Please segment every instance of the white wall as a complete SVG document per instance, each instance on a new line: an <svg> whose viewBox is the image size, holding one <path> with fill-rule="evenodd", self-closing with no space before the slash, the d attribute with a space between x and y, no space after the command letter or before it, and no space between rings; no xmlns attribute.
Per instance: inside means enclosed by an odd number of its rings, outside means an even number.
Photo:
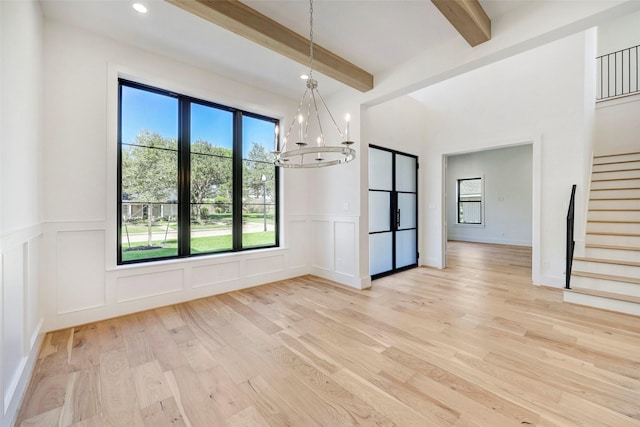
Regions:
<svg viewBox="0 0 640 427"><path fill-rule="evenodd" d="M532 144L524 145L451 156L447 157L446 182L446 204L448 240L454 240L526 246L532 246L532 171L533 162ZM458 179L470 178L483 177L483 225L457 224L457 205L456 196Z"/></svg>
<svg viewBox="0 0 640 427"><path fill-rule="evenodd" d="M640 12L636 12L604 22L598 26L598 41L597 56L603 55L631 47L640 45Z"/></svg>
<svg viewBox="0 0 640 427"><path fill-rule="evenodd" d="M2 251L0 304L0 410L0 425L10 425L15 417L20 401L28 383L41 340L41 328L42 316L39 306L39 270L41 246L41 197L40 153L42 146L42 15L38 1L21 1L17 2L0 2L0 94L0 246Z"/></svg>
<svg viewBox="0 0 640 427"><path fill-rule="evenodd" d="M640 151L640 142L638 138L640 134L640 95L632 96L598 103L596 113L596 141L594 151L595 155L635 152Z"/></svg>
<svg viewBox="0 0 640 427"><path fill-rule="evenodd" d="M44 294L45 330L51 330L281 279L309 273L311 221L307 204L309 176L300 171L283 170L282 189L282 248L125 266L116 266L116 213L117 79L119 75L163 88L282 119L287 124L295 110L296 102L254 87L247 86L176 61L163 57L50 20L45 20L45 122L44 209L45 215L43 281L46 290Z"/></svg>
<svg viewBox="0 0 640 427"><path fill-rule="evenodd" d="M443 213L443 156L447 155L533 142L533 213L534 281L538 284L561 286L563 282L566 209L572 183L579 184L585 181L584 157L591 141L589 112L594 110L593 100L585 100L585 58L593 56L587 34L582 33L546 45L422 90L414 96L426 106L427 112L425 116L426 136L420 144L422 201L420 205L423 217L423 263L438 267L444 264L443 241L445 237ZM576 212L576 235L582 235L583 212ZM578 186L577 204L582 205L586 194L584 186ZM388 111L395 111L396 105L390 105Z"/></svg>

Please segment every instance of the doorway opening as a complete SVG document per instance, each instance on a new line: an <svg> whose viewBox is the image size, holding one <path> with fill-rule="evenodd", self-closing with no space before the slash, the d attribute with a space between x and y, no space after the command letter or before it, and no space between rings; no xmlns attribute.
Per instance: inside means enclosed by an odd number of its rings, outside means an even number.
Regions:
<svg viewBox="0 0 640 427"><path fill-rule="evenodd" d="M484 244L490 253L491 245L510 246L514 248L527 248L530 253L535 243L534 224L535 209L534 204L534 143L522 144L463 153L449 154L444 157L444 262L446 267L449 255L456 256L450 250L449 242L467 242L476 244L471 246L481 250ZM533 269L533 259L529 266Z"/></svg>

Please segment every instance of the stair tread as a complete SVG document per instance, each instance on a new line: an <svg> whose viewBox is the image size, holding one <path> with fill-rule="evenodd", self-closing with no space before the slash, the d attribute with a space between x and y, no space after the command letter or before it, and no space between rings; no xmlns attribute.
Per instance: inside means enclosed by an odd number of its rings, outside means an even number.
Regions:
<svg viewBox="0 0 640 427"><path fill-rule="evenodd" d="M636 190L640 190L640 187L612 187L610 188L591 188L591 191L617 191Z"/></svg>
<svg viewBox="0 0 640 427"><path fill-rule="evenodd" d="M606 212L640 212L640 209L628 208L589 208L589 211Z"/></svg>
<svg viewBox="0 0 640 427"><path fill-rule="evenodd" d="M632 163L636 162L640 162L640 159L637 159L633 160L625 160L609 162L597 162L599 163L594 162L593 165L594 166L606 165L619 164Z"/></svg>
<svg viewBox="0 0 640 427"><path fill-rule="evenodd" d="M629 152L625 153L621 153L609 154L596 155L592 158L596 159L599 158L612 157L630 155L639 155L640 153L640 152Z"/></svg>
<svg viewBox="0 0 640 427"><path fill-rule="evenodd" d="M619 232L597 231L590 231L585 234L589 235L593 235L612 236L616 236L621 237L619 236L630 237L640 237L640 234L637 233Z"/></svg>
<svg viewBox="0 0 640 427"><path fill-rule="evenodd" d="M594 273L578 271L573 271L571 274L574 276L584 277L605 280L616 281L628 283L639 284L640 286L640 278L636 278L620 276L597 273Z"/></svg>
<svg viewBox="0 0 640 427"><path fill-rule="evenodd" d="M627 177L623 178L616 178L596 179L592 179L592 182L604 182L621 181L636 180L640 180L640 177Z"/></svg>
<svg viewBox="0 0 640 427"><path fill-rule="evenodd" d="M632 200L639 201L640 199L640 198L636 197L609 197L607 198L590 198L590 201L611 201Z"/></svg>
<svg viewBox="0 0 640 427"><path fill-rule="evenodd" d="M590 219L586 222L591 223L601 223L620 224L640 224L640 219L638 220L594 220Z"/></svg>
<svg viewBox="0 0 640 427"><path fill-rule="evenodd" d="M621 294L590 289L574 287L567 291L581 294L599 297L629 302L640 304L640 297L638 297Z"/></svg>
<svg viewBox="0 0 640 427"><path fill-rule="evenodd" d="M630 168L626 169L620 169L606 170L592 171L592 173L602 173L619 172L623 172L640 171L640 168Z"/></svg>
<svg viewBox="0 0 640 427"><path fill-rule="evenodd" d="M597 263L613 264L618 265L631 266L640 267L640 262L625 261L612 259L595 258L587 257L574 257L574 260Z"/></svg>
<svg viewBox="0 0 640 427"><path fill-rule="evenodd" d="M588 243L584 246L587 248L608 249L617 250L636 251L640 251L640 247L621 246L594 244Z"/></svg>

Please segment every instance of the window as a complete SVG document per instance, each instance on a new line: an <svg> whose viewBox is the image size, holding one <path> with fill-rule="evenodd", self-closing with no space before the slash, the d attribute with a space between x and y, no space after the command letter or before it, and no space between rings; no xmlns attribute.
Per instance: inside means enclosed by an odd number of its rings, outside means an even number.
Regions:
<svg viewBox="0 0 640 427"><path fill-rule="evenodd" d="M482 210L482 178L471 178L469 179L458 179L457 184L458 224L482 224Z"/></svg>
<svg viewBox="0 0 640 427"><path fill-rule="evenodd" d="M277 120L120 79L119 84L118 204L118 260L120 264L278 246L278 172L271 159Z"/></svg>

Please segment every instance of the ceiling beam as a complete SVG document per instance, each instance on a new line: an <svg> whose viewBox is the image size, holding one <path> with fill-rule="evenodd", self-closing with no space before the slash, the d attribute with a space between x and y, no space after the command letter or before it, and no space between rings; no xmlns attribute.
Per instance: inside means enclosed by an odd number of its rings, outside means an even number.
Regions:
<svg viewBox="0 0 640 427"><path fill-rule="evenodd" d="M477 0L432 0L432 2L472 47L485 42L491 39L491 20Z"/></svg>
<svg viewBox="0 0 640 427"><path fill-rule="evenodd" d="M304 65L309 65L309 40L237 0L166 0L167 2L272 50ZM360 91L365 92L373 88L373 75L331 52L314 43L314 69L328 76Z"/></svg>

